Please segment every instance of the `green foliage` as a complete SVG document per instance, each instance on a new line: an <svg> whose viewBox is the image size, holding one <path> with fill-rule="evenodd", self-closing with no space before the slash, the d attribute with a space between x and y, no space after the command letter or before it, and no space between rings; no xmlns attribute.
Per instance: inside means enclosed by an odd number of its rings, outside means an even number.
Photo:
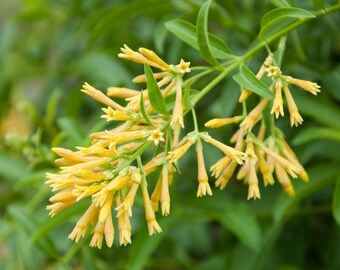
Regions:
<svg viewBox="0 0 340 270"><path fill-rule="evenodd" d="M172 1L150 0L112 1L46 1L32 0L28 1L0 1L0 101L0 269L337 269L339 263L340 233L340 160L338 154L340 147L340 98L337 86L340 80L339 49L340 26L339 5L333 1L293 1L283 0L261 1ZM56 169L50 147L63 146L72 148L88 144L88 134L106 127L105 120L99 121L99 106L80 92L81 85L86 81L103 90L111 86L137 87L130 80L140 69L116 58L119 49L126 42L131 48L146 47L163 51L162 58L177 64L181 58L198 66L210 63L206 73L196 80L196 70L192 70L192 80L183 93L187 111L195 105L200 126L212 117L228 117L235 113L242 114L238 106L239 87L236 82L261 96L272 99L274 94L250 71L260 66L267 54L274 50L274 57L284 72L319 82L322 92L317 98L291 90L305 122L301 127L290 129L286 118L279 123L310 176L310 183L293 183L297 193L292 199L276 187L264 189L261 200L250 202L245 200L246 194L234 177L225 191L213 190L214 196L207 198L195 198L196 172L194 153L189 153L180 166L181 174L176 176L172 188L172 215L158 220L164 232L155 236L148 237L145 223L140 223L142 211L134 213L133 245L120 248L116 239L112 249L95 250L87 246L88 239L81 240L76 244L66 239L75 223L86 208L85 204L77 204L51 219L45 209L51 194L45 183L45 172L52 172ZM174 95L164 99L153 78L151 68L145 66L151 103L156 112L164 112L175 100ZM207 147L205 151L207 165L211 166L217 155ZM230 137L235 128L230 127L219 130L221 139ZM147 122L149 118L141 100L141 113ZM28 123L28 128L21 132L21 127ZM240 68L239 73L226 76Z"/></svg>

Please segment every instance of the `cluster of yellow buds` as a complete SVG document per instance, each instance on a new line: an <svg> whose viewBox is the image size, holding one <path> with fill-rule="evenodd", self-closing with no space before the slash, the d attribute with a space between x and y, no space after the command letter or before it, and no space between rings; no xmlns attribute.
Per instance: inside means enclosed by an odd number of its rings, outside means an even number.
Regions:
<svg viewBox="0 0 340 270"><path fill-rule="evenodd" d="M142 191L143 202L149 235L162 231L156 219L155 213L160 205L162 215L168 215L170 211L170 200L169 189L175 169L175 164L192 145L196 144L198 163L198 187L197 196L212 195L204 162L202 140L214 145L222 151L232 160L239 164L243 164L244 154L211 138L208 134L195 131L186 135L179 141L181 131L184 127L182 93L183 81L182 76L190 71L190 63L182 60L178 65L169 65L152 51L144 48L134 51L125 45L119 57L143 64L148 68L152 67L161 70L157 73L151 73L161 95L164 99L168 96L174 94L175 100L174 106L161 113L153 107L150 89L138 91L126 88L110 87L106 95L101 91L96 89L87 83L83 85L82 91L101 103L105 105L102 117L110 123L115 123L114 128L90 134L92 141L90 147L77 147L76 151L60 148L51 149L61 158L56 159L56 164L61 167L57 174L47 173L47 182L57 194L50 198L51 204L47 208L52 216L80 201L85 199L89 200L89 207L77 223L69 238L76 241L85 236L88 229L93 225L91 246L101 248L104 238L109 248L114 242L114 231L112 210L115 210L118 221L119 243L125 245L131 243L131 223L132 209L138 190ZM160 176L150 197L147 176L158 169L160 170ZM133 83L150 83L147 72L134 78ZM148 162L142 163L141 155L151 148L154 155ZM109 97L125 99L127 105L123 106Z"/></svg>
<svg viewBox="0 0 340 270"><path fill-rule="evenodd" d="M237 174L236 178L248 184L248 199L252 198L256 199L261 197L259 187L259 183L256 171L260 171L265 186L274 184L274 172L278 181L289 195L294 195L294 189L291 182L290 177L295 178L299 177L304 181L308 182L308 175L293 151L285 140L283 134L279 129L272 126L268 136L266 138L266 130L268 128L264 119L265 109L271 101L263 97L259 102L250 112L243 115L229 118L216 118L207 122L205 126L209 128L215 128L234 123L239 123L239 128L232 137L230 141L235 144L235 148L239 151L245 151L245 162L241 167ZM272 83L269 88L274 93L274 98L270 114L275 114L276 118L284 115L282 89L285 95L290 116L290 120L291 126L301 124L303 120L298 111L298 108L288 87L289 84L293 84L315 95L319 92L320 86L312 82L293 78L289 76L283 76L279 67L272 65L272 58L269 56L265 61L256 75L257 79L261 79L265 73L272 78ZM227 157L224 157L211 167L212 175L216 177L215 185L221 189L224 189L236 170L237 164ZM244 102L250 96L251 91L247 89L243 89L241 93L239 101ZM252 131L258 125L259 127L256 136Z"/></svg>
<svg viewBox="0 0 340 270"><path fill-rule="evenodd" d="M149 235L161 232L155 213L160 207L162 216L170 214L170 195L169 190L177 163L192 146L196 147L198 170L198 182L197 197L212 195L203 154L203 142L211 144L225 155L209 169L217 179L214 185L224 189L238 165L242 165L237 175L237 179L244 179L249 186L248 198L260 198L257 174L258 169L263 176L265 186L274 184L273 171L286 191L290 194L294 192L289 176L294 178L299 176L307 182L308 176L278 129L265 140L266 128L264 121L261 121L264 108L268 105L269 99L262 99L259 103L249 114L222 119L213 119L206 123L207 127L214 128L233 123L240 123L239 128L231 140L235 147L231 147L213 138L206 132L199 132L196 122L195 130L186 134L180 139L184 126L183 89L183 76L190 71L190 62L180 61L179 65L169 65L152 51L144 48L134 51L125 45L119 57L143 64L145 73L134 78L133 83L147 83L147 89L139 91L127 88L109 87L106 95L85 82L82 91L104 105L102 118L106 119L109 124L114 123L113 128L91 134L91 143L89 147L77 147L76 151L60 148L51 149L60 157L55 161L61 170L57 173L47 173L47 182L57 194L50 198L51 204L47 208L52 216L82 200L89 200L89 206L77 223L69 238L77 242L92 227L92 239L89 246L101 248L104 238L108 247L112 247L114 240L113 209L118 222L119 244L124 245L131 243L131 222L132 210L138 190L141 189L145 214ZM301 122L298 112L287 85L291 83L299 86L315 94L320 90L316 84L281 75L280 69L271 65L271 61L269 57L262 66L257 75L259 79L267 72L273 79L271 89L275 94L272 113L283 115L281 88L284 91L293 123ZM150 185L148 175L157 170L160 172L157 182ZM245 89L239 98L243 102L247 99L251 92ZM251 132L255 125L262 122L257 137ZM147 162L140 157L146 152L154 154ZM164 101L171 95L175 95L175 104ZM111 97L125 100L117 104ZM150 67L160 69L159 73L153 73ZM150 186L154 187L150 196ZM194 121L196 117L193 109Z"/></svg>

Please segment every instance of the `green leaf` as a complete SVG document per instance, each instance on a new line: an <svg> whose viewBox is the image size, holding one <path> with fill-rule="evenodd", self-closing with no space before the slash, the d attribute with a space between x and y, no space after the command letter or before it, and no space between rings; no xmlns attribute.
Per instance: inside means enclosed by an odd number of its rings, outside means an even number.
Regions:
<svg viewBox="0 0 340 270"><path fill-rule="evenodd" d="M311 127L304 130L297 135L293 140L293 144L298 145L300 145L314 140L325 139L337 141L340 141L340 130L335 129L331 128L315 127Z"/></svg>
<svg viewBox="0 0 340 270"><path fill-rule="evenodd" d="M300 181L294 184L296 192L294 197L290 197L283 192L277 199L275 208L273 212L275 222L281 222L284 217L304 198L330 184L334 180L334 176L338 173L338 166L334 163L328 163L324 164L320 164L308 170L310 180L308 184Z"/></svg>
<svg viewBox="0 0 340 270"><path fill-rule="evenodd" d="M63 211L54 217L53 218L49 217L43 223L35 232L32 236L32 242L35 243L41 239L42 237L46 236L48 232L49 232L55 228L65 223L73 217L85 211L88 206L88 202L84 201L79 203L78 203L71 207L63 210Z"/></svg>
<svg viewBox="0 0 340 270"><path fill-rule="evenodd" d="M127 261L127 269L134 270L140 270L145 269L145 266L149 259L152 254L156 249L162 240L167 234L167 231L172 227L178 224L181 218L174 216L164 218L160 219L159 224L162 229L162 233L150 236L147 233L147 226L145 225L141 226L140 231L134 240L134 242L130 250L129 258Z"/></svg>
<svg viewBox="0 0 340 270"><path fill-rule="evenodd" d="M256 78L256 77L246 66L242 65L240 71L240 72L233 76L233 79L243 87L265 98L272 100L274 96L274 95L270 90L263 82Z"/></svg>
<svg viewBox="0 0 340 270"><path fill-rule="evenodd" d="M300 94L293 94L296 103L302 115L302 116L306 115L311 117L323 124L336 129L340 129L340 123L339 119L340 111L339 107L334 103L328 100L323 99L304 93L303 94L299 93Z"/></svg>
<svg viewBox="0 0 340 270"><path fill-rule="evenodd" d="M62 117L64 118L59 118L58 123L63 133L71 140L72 144L77 146L82 145L84 141L86 138L85 133L84 131L76 121L72 119L67 117Z"/></svg>
<svg viewBox="0 0 340 270"><path fill-rule="evenodd" d="M333 214L335 219L339 226L340 224L340 174L339 174L336 181L336 186L333 197Z"/></svg>
<svg viewBox="0 0 340 270"><path fill-rule="evenodd" d="M165 23L166 28L175 35L183 41L197 50L199 50L199 46L197 41L196 32L197 32L196 27L192 24L186 21L178 19L174 19L169 21ZM230 49L228 45L222 40L213 34L209 33L208 35L211 49L216 58L221 59L227 59L232 57Z"/></svg>
<svg viewBox="0 0 340 270"><path fill-rule="evenodd" d="M143 95L143 91L141 91L140 106L140 110L143 117L150 126L154 126L153 125L145 109L144 99Z"/></svg>
<svg viewBox="0 0 340 270"><path fill-rule="evenodd" d="M278 7L290 7L290 4L285 0L271 0L272 3Z"/></svg>
<svg viewBox="0 0 340 270"><path fill-rule="evenodd" d="M58 89L57 89L53 91L48 101L46 114L45 119L47 127L49 128L52 126L56 116L59 105L60 99L62 95L62 92Z"/></svg>
<svg viewBox="0 0 340 270"><path fill-rule="evenodd" d="M166 107L164 99L162 94L153 75L153 73L150 67L146 64L144 64L144 68L147 81L147 86L149 97L150 102L155 111L159 112L160 113L166 114Z"/></svg>
<svg viewBox="0 0 340 270"><path fill-rule="evenodd" d="M216 217L224 226L235 234L240 240L242 242L247 246L256 251L260 248L262 239L262 234L258 223L255 214L251 212L248 206L242 203L239 203L234 206L232 210L227 211L223 212L219 212Z"/></svg>
<svg viewBox="0 0 340 270"><path fill-rule="evenodd" d="M197 25L196 34L197 40L200 51L202 55L211 65L216 66L220 66L220 64L216 59L211 50L208 33L208 14L210 5L212 1L208 0L203 5L200 10L197 19L196 27Z"/></svg>
<svg viewBox="0 0 340 270"><path fill-rule="evenodd" d="M266 13L263 17L261 21L261 29L259 35L259 39L264 39L272 33L282 29L292 22L291 19L295 20L298 19L314 18L316 16L310 12L303 9L290 7L283 7L281 8L274 9Z"/></svg>

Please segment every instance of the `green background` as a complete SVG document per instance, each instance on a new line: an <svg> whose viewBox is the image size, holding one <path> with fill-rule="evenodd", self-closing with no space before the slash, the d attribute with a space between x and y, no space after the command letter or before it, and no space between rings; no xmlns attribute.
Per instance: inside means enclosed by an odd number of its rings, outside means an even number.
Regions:
<svg viewBox="0 0 340 270"><path fill-rule="evenodd" d="M45 172L57 171L51 147L59 146L72 148L89 144L88 134L105 127L105 121L100 118L100 105L79 91L85 81L104 91L110 86L124 86L139 89L144 86L132 84L131 79L143 72L143 67L117 58L120 47L126 44L133 49L144 47L155 50L168 63L178 64L181 57L195 66L208 65L196 50L184 43L166 29L164 23L169 20L179 18L195 24L198 12L204 1L185 1L137 0L133 1L75 0L11 0L0 3L0 247L0 269L272 269L288 270L303 269L338 269L340 262L340 124L340 11L310 21L288 34L282 69L285 74L317 82L323 91L316 97L297 90L294 94L305 124L297 128L290 128L287 116L277 122L311 177L308 184L294 181L296 196L290 199L277 184L265 189L261 186L261 200L246 201L247 187L233 179L224 191L213 189L213 197L196 199L197 167L193 150L180 163L181 174L177 174L171 189L171 212L169 217L157 216L164 233L149 238L140 200L134 207L132 245L120 248L116 241L111 249L104 247L100 250L88 247L89 237L76 244L66 239L87 204L80 203L51 219L45 209L51 192L45 182ZM260 30L261 17L272 8L290 5L313 11L338 3L338 1L275 1L236 0L232 1L214 1L209 14L209 30L228 43L234 54L242 54L247 51ZM242 111L238 103L239 87L229 76L196 105L200 127L209 119L234 115ZM211 131L213 136L222 140L230 137L235 128L229 127ZM259 67L267 53L262 51L246 64L254 71ZM205 156L208 167L216 161L216 152L205 146ZM214 77L207 77L194 88L204 87ZM187 132L192 129L191 118L187 117ZM275 49L276 41L271 46Z"/></svg>

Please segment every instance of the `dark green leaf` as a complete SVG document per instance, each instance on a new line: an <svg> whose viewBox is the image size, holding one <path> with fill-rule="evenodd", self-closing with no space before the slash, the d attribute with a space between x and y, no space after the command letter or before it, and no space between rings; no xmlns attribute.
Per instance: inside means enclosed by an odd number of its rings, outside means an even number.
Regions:
<svg viewBox="0 0 340 270"><path fill-rule="evenodd" d="M331 128L313 127L305 129L296 136L295 137L293 141L293 144L298 145L306 143L314 140L325 139L337 141L340 141L340 130L335 129Z"/></svg>
<svg viewBox="0 0 340 270"><path fill-rule="evenodd" d="M333 197L333 214L336 221L340 226L340 173L337 177L336 186Z"/></svg>
<svg viewBox="0 0 340 270"><path fill-rule="evenodd" d="M233 76L233 79L243 87L265 98L272 100L274 96L272 92L270 90L263 82L256 78L256 77L246 66L242 65L240 71L240 72Z"/></svg>
<svg viewBox="0 0 340 270"><path fill-rule="evenodd" d="M316 16L314 14L310 12L303 9L290 7L285 8L284 7L280 8L274 9L266 13L263 17L261 21L261 29L259 34L259 38L261 39L265 39L268 35L272 33L272 30L276 31L284 29L286 26L292 22L288 19L294 19L294 20L298 19L313 18Z"/></svg>
<svg viewBox="0 0 340 270"><path fill-rule="evenodd" d="M154 126L153 125L145 109L144 99L143 95L143 91L141 91L140 106L140 110L143 117L150 126Z"/></svg>
<svg viewBox="0 0 340 270"><path fill-rule="evenodd" d="M166 114L166 107L163 96L161 92L153 75L153 73L150 67L146 64L144 64L144 69L147 80L147 86L149 97L150 102L155 111L159 112L160 113Z"/></svg>
<svg viewBox="0 0 340 270"><path fill-rule="evenodd" d="M211 0L209 0L204 3L199 12L196 25L197 26L196 33L197 40L200 51L202 55L210 64L214 66L218 66L220 65L218 61L216 59L212 52L210 45L208 33L208 15L209 9L211 2Z"/></svg>
<svg viewBox="0 0 340 270"><path fill-rule="evenodd" d="M293 92L294 99L302 115L302 116L306 115L311 117L323 124L327 125L331 128L340 129L340 123L339 119L340 111L339 107L334 103L328 100L321 99L317 97L307 94L294 94Z"/></svg>
<svg viewBox="0 0 340 270"><path fill-rule="evenodd" d="M174 19L165 23L166 28L187 44L198 50L199 50L199 46L197 41L196 32L196 26L186 21L178 19ZM221 59L227 59L232 57L231 52L229 47L226 43L216 36L210 33L208 35L211 49L216 58Z"/></svg>
<svg viewBox="0 0 340 270"><path fill-rule="evenodd" d="M145 266L153 252L157 247L162 240L166 236L166 232L172 227L175 226L178 222L179 217L173 216L169 216L171 217L162 218L159 223L162 229L162 233L150 236L148 236L147 231L147 226L145 225L141 227L140 232L134 240L134 243L130 250L129 260L127 260L127 269L135 270L139 270L145 269Z"/></svg>

